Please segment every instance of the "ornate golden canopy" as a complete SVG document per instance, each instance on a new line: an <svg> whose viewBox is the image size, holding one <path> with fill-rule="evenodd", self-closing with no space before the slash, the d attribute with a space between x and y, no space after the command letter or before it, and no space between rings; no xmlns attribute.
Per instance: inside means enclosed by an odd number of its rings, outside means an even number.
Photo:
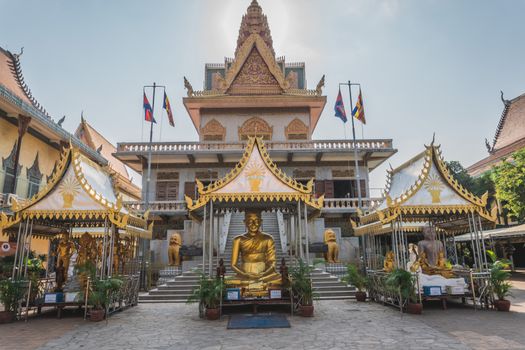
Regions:
<svg viewBox="0 0 525 350"><path fill-rule="evenodd" d="M324 196L316 199L313 194L313 179L304 185L291 178L272 161L264 145L262 138L258 137L249 137L248 143L242 157L238 163L225 177L205 186L197 178L198 199L194 201L190 197L184 196L190 213L203 208L210 200L219 203L233 203L237 202L252 203L277 203L302 201L312 209L319 210L322 206Z"/></svg>
<svg viewBox="0 0 525 350"><path fill-rule="evenodd" d="M459 232L468 228L460 220L469 214L478 213L486 225L493 225L496 220L496 212L489 213L486 207L488 194L478 197L473 194L461 185L449 171L441 152L440 146L435 146L433 140L430 146L426 146L425 150L396 169L388 170L387 181L384 200L371 212L360 216L360 226L354 229L356 235L373 234L378 234L390 232L390 223L398 219L406 222L423 224L431 218L438 223L446 232Z"/></svg>
<svg viewBox="0 0 525 350"><path fill-rule="evenodd" d="M115 187L114 173L107 167L102 167L91 161L71 146L64 149L58 162L56 169L45 187L34 196L22 204L13 199L10 216L0 212L0 230L7 229L17 224L23 220L30 219L37 225L58 227L64 225L68 227L103 227L107 220L119 228L132 231L144 238L151 238L152 226L147 224L147 215L143 216L131 212L122 205L122 200Z"/></svg>

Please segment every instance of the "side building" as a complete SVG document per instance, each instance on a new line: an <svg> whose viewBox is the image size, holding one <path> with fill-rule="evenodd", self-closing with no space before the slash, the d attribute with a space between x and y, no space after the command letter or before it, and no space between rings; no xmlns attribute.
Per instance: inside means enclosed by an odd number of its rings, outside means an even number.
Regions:
<svg viewBox="0 0 525 350"><path fill-rule="evenodd" d="M140 188L131 182L125 166L110 155L116 148L86 122L82 122L74 135L61 127L65 117L53 119L33 96L23 76L20 60L21 53L17 54L0 48L0 211L9 211L13 198L22 204L41 190L50 179L58 164L62 150L71 144L85 156L99 165L110 167L116 175L116 187L125 200L140 200ZM35 237L32 247L39 253L48 254L48 242ZM14 236L8 237L0 232L0 241L16 240Z"/></svg>
<svg viewBox="0 0 525 350"><path fill-rule="evenodd" d="M315 224L314 230L321 235L325 227L334 228L345 236L353 235L349 218L357 215L357 170L354 166L354 150L357 149L364 210L368 210L374 199L369 197L368 174L396 152L390 139L364 139L354 142L347 140L316 140L312 138L327 99L322 92L324 76L313 90L307 88L305 63L286 62L285 57L276 57L267 19L258 3L253 0L241 22L234 58L226 58L224 63L205 64L204 90L196 91L186 77L184 81L188 96L183 99L183 103L199 136L199 142L164 142L152 144L151 175L148 193L143 192L143 199L147 196L152 216L155 220L154 236L158 239L165 239L169 230L180 230L189 238L190 222L184 196L197 199L196 178L206 185L226 175L242 157L249 136L262 137L272 160L289 176L304 184L314 178L316 196L325 196L322 214ZM118 144L115 156L131 168L144 175L142 189L146 189L149 144L141 142L123 142ZM136 202L136 208L144 210L144 202ZM341 125L334 117L334 124ZM186 241L184 245L196 242Z"/></svg>
<svg viewBox="0 0 525 350"><path fill-rule="evenodd" d="M510 100L505 100L501 92L501 99L503 103L503 110L496 129L492 144L487 139L485 142L488 154L487 156L467 168L470 175L476 177L481 175L500 163L505 159L511 158L511 154L525 147L525 93Z"/></svg>

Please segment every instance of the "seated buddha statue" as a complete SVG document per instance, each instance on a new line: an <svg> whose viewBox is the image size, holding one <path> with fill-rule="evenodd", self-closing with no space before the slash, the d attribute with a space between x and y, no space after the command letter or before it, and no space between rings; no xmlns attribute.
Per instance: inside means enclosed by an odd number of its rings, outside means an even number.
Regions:
<svg viewBox="0 0 525 350"><path fill-rule="evenodd" d="M262 222L260 212L252 211L245 214L245 224L247 229L246 233L238 236L233 239L233 244L231 262L231 268L236 273L236 277L227 281L227 285L240 285L243 289L243 296L261 296L266 294L269 286L273 285L280 286L282 282L281 276L276 270L276 257L274 240L272 236L261 231L260 229Z"/></svg>
<svg viewBox="0 0 525 350"><path fill-rule="evenodd" d="M434 227L426 227L423 229L424 239L418 242L419 258L419 263L424 274L431 275L440 275L446 278L450 278L455 277L450 268L446 267L446 261L445 257L444 246L442 242L436 239L436 232Z"/></svg>

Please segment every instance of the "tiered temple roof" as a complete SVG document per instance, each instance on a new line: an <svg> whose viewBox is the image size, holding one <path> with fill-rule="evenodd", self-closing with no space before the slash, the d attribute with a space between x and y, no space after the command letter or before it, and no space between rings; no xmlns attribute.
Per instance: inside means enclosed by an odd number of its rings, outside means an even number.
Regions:
<svg viewBox="0 0 525 350"><path fill-rule="evenodd" d="M188 97L184 99L184 104L197 130L200 131L200 117L202 109L241 108L252 108L293 107L308 108L311 112L311 118L310 127L312 132L315 127L326 102L326 97L321 95L324 84L324 75L319 81L315 89L307 89L305 75L305 63L286 63L284 57L276 57L267 19L257 1L253 0L242 18L234 58L226 58L224 64L206 64L204 91L195 91L189 81L184 77L184 82Z"/></svg>
<svg viewBox="0 0 525 350"><path fill-rule="evenodd" d="M525 147L525 93L511 100L505 100L502 92L501 96L504 108L496 130L492 145L487 141L486 142L489 155L485 158L472 165L467 169L472 176L477 176L491 169L491 167L496 165L504 159L510 157L513 152Z"/></svg>

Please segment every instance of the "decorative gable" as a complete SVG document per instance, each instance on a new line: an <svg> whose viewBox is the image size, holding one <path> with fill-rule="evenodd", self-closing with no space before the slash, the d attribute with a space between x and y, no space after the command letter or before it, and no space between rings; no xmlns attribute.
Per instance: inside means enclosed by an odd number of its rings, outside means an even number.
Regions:
<svg viewBox="0 0 525 350"><path fill-rule="evenodd" d="M279 83L271 72L268 66L259 52L254 46L239 72L232 82L227 92L232 95L237 94L279 94L283 92L282 88L280 87Z"/></svg>

